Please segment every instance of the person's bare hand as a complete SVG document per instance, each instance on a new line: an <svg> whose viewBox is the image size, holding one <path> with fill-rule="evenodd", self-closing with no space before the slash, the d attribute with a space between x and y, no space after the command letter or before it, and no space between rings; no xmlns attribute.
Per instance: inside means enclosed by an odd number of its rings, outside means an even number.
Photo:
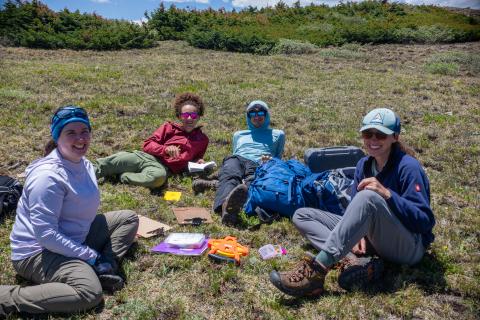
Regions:
<svg viewBox="0 0 480 320"><path fill-rule="evenodd" d="M365 238L362 238L351 250L351 252L357 255L362 255L366 254L367 247L367 243Z"/></svg>
<svg viewBox="0 0 480 320"><path fill-rule="evenodd" d="M388 199L391 197L391 193L389 189L385 188L375 177L369 177L371 178L366 178L361 181L358 185L357 190L360 191L365 189L367 190L371 190L377 193L383 197L384 199Z"/></svg>
<svg viewBox="0 0 480 320"><path fill-rule="evenodd" d="M180 148L177 146L171 145L167 147L166 147L165 151L169 157L174 158L175 158L179 157L180 153Z"/></svg>
<svg viewBox="0 0 480 320"><path fill-rule="evenodd" d="M196 161L198 162L196 163L200 164L204 164L205 163L204 159L200 159Z"/></svg>
<svg viewBox="0 0 480 320"><path fill-rule="evenodd" d="M272 159L273 158L269 155L262 155L261 160L262 163L268 162L268 161Z"/></svg>

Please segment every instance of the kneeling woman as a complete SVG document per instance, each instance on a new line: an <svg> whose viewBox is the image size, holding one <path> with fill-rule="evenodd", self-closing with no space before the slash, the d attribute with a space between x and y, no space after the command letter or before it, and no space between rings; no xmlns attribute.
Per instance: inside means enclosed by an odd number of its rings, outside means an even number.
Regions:
<svg viewBox="0 0 480 320"><path fill-rule="evenodd" d="M123 288L123 279L117 275L118 264L133 242L138 228L138 216L132 211L126 210L96 214L101 200L92 164L84 157L89 147L91 136L91 128L88 116L84 109L74 106L66 106L57 110L51 121L51 132L53 140L46 146L45 157L31 163L26 170L26 180L22 195L18 205L16 219L10 236L13 266L19 275L38 285L23 287L18 285L0 286L0 316L15 312L23 312L32 314L56 312L75 312L90 309L102 301L102 287L109 292Z"/></svg>
<svg viewBox="0 0 480 320"><path fill-rule="evenodd" d="M400 119L391 109L381 108L370 112L365 116L360 130L368 156L361 159L356 166L352 200L342 217L318 209L306 208L297 210L293 218L293 222L303 235L320 251L318 255L306 257L292 272L281 272L273 271L270 275L271 282L284 293L295 296L318 295L322 293L325 276L331 267L352 252L358 254L365 254L366 243L370 243L380 257L395 263L411 265L418 263L424 255L426 249L434 238L432 231L435 221L430 205L430 192L428 179L419 162L405 152L406 148L399 141L400 127ZM344 270L339 279L339 284L345 288L366 285L375 275L375 265L365 265L362 260L350 254L348 264L355 265Z"/></svg>

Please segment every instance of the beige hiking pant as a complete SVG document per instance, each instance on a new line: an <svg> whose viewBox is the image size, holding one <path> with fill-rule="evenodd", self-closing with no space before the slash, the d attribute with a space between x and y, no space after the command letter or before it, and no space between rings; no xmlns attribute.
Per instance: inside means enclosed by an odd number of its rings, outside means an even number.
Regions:
<svg viewBox="0 0 480 320"><path fill-rule="evenodd" d="M20 276L38 285L23 287L19 285L0 285L0 317L12 312L24 312L32 314L57 312L68 313L87 310L99 304L102 299L102 288L98 278L92 267L84 261L74 258L69 258L45 249L40 253L22 260L12 261L14 267ZM134 211L127 210L120 210L97 215L91 225L85 244L99 252L105 259L110 260L116 272L118 263L125 254L133 242L138 228L138 218Z"/></svg>

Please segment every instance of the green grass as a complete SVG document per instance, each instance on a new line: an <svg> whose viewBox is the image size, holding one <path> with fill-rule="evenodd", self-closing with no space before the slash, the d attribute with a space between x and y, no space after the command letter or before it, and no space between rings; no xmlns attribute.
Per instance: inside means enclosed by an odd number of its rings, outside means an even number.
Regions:
<svg viewBox="0 0 480 320"><path fill-rule="evenodd" d="M389 106L399 113L403 121L403 140L415 149L431 180L432 206L438 222L434 229L436 239L426 257L415 267L388 265L384 280L367 292L346 293L336 284L337 271L330 273L326 283L327 293L319 299L295 299L283 295L268 282L268 273L275 268L286 269L300 258L305 250L312 250L287 219L249 231L259 220L242 216L242 225L236 229L222 226L218 216L213 215L214 223L197 228L176 226L172 206L199 206L211 209L214 193L210 192L195 196L191 190L191 177L184 175L170 177L168 190L184 192L181 201L173 204L144 188L106 182L100 185L102 200L100 212L118 209L129 209L174 226L176 232L204 232L213 237L235 236L252 251L239 267L214 264L205 256L196 258L150 254L148 249L163 239L139 240L137 249L123 263L122 270L128 285L117 294L105 296L105 305L101 309L71 316L75 319L370 319L378 318L477 319L480 311L480 257L478 253L480 217L478 192L480 165L480 105L479 96L480 80L475 66L480 46L479 42L454 45L393 45L367 46L352 44L337 48L316 48L310 55L278 55L266 56L199 50L180 42L161 42L157 48L139 51L99 52L50 51L0 47L0 133L4 138L0 146L0 170L13 175L19 175L31 161L39 157L49 134L49 118L56 107L69 103L80 104L90 112L93 128L93 142L87 158L93 159L123 150L139 149L143 140L174 113L169 105L175 94L185 90L195 91L202 96L206 104L205 116L200 120L211 141L205 158L220 163L231 151L231 139L233 131L245 128L244 104L254 99L263 99L271 105L273 125L286 131L285 157L302 159L305 148L338 145L362 145L357 131L363 114L376 106ZM0 284L19 284L9 260L9 234L14 220L8 218L0 227ZM289 254L275 260L261 261L257 249L267 243L282 244ZM452 74L424 72L427 62L456 64L460 67Z"/></svg>

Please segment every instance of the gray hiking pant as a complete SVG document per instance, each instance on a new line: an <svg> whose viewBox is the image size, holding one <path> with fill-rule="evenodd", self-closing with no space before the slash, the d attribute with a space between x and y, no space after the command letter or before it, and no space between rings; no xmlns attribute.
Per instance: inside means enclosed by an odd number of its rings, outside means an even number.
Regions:
<svg viewBox="0 0 480 320"><path fill-rule="evenodd" d="M406 229L400 221L390 209L386 201L376 192L369 190L363 190L356 194L354 198L347 208L343 216L339 216L322 210L310 208L302 208L297 210L292 219L295 226L312 244L317 249L331 254L337 262L346 255L362 238L366 236L380 257L392 262L403 264L412 265L420 261L425 251L420 234L413 233Z"/></svg>
<svg viewBox="0 0 480 320"><path fill-rule="evenodd" d="M68 313L87 310L99 304L102 299L102 288L98 278L92 267L84 261L74 258L69 258L45 249L40 253L22 260L12 261L14 267L20 276L38 285L23 287L19 285L0 285L0 318L11 312L24 312L32 314L57 312ZM128 210L123 210L98 214L92 223L86 239L85 244L94 249L113 263L115 271L121 258L125 255L134 240L138 227L138 217L135 212Z"/></svg>

